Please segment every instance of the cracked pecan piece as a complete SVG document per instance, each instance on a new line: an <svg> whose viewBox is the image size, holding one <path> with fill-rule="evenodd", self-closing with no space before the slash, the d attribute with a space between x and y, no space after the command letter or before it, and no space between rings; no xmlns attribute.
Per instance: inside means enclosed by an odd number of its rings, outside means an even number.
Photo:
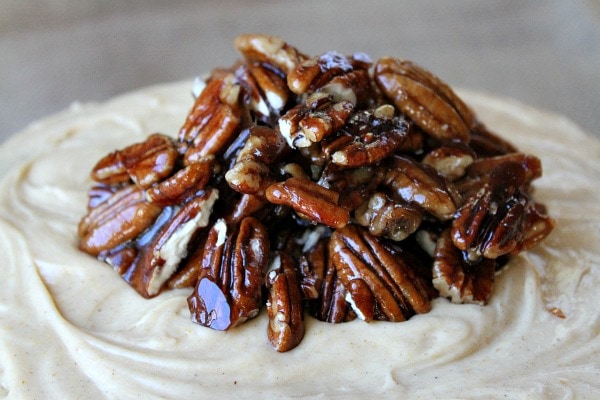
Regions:
<svg viewBox="0 0 600 400"><path fill-rule="evenodd" d="M269 320L267 332L268 338L275 350L282 352L289 351L298 345L304 336L305 329L304 324L304 312L300 287L295 265L293 260L289 254L282 252L277 252L265 282L268 290L268 297L266 305Z"/></svg>
<svg viewBox="0 0 600 400"><path fill-rule="evenodd" d="M193 293L187 299L193 322L217 330L227 330L257 315L262 304L262 289L269 256L269 242L267 230L259 221L251 217L246 217L238 226L230 227L221 219L217 220L209 232L204 246L199 277Z"/></svg>
<svg viewBox="0 0 600 400"><path fill-rule="evenodd" d="M429 298L423 284L401 257L396 256L377 239L364 230L353 225L349 225L343 228L338 229L332 234L329 244L329 252L338 274L347 291L346 299L351 305L358 317L366 321L381 319L396 322L403 321L418 313L428 313L431 307Z"/></svg>

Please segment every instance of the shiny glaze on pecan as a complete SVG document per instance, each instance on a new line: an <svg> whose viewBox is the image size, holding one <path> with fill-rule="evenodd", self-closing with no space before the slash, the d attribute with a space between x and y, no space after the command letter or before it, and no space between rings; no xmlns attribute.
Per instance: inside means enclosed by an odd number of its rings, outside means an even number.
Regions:
<svg viewBox="0 0 600 400"><path fill-rule="evenodd" d="M486 128L445 82L411 61L386 56L374 62L362 52L346 55L333 51L310 57L274 35L245 34L234 40L242 59L227 68L218 68L193 84L194 103L175 138L159 134L106 155L94 166L87 213L78 225L79 248L107 263L144 297L153 297L168 289L187 290L191 320L214 330L229 330L267 309L267 341L279 352L295 349L305 335L305 317L329 323L345 323L356 319L400 322L432 309L431 299L442 296L456 303L486 304L493 292L494 276L511 257L538 244L553 231L554 223L544 206L533 199L533 182L543 174L540 159L524 153Z"/></svg>

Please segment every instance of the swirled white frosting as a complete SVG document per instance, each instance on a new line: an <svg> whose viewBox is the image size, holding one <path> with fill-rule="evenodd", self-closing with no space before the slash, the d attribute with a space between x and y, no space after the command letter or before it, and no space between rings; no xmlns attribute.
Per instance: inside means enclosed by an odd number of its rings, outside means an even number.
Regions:
<svg viewBox="0 0 600 400"><path fill-rule="evenodd" d="M275 397L344 398L520 398L579 399L600 397L600 200L597 184L600 173L600 144L565 119L488 95L460 92L487 125L525 150L542 158L545 174L536 184L536 196L557 220L557 228L542 245L515 258L498 278L491 301L488 306L456 305L437 298L431 312L401 323L355 321L334 326L308 318L305 338L299 347L283 355L273 351L266 339L266 313L227 333L215 331L190 323L185 290L170 291L150 300L143 299L107 265L77 250L76 226L86 207L89 172L96 161L110 151L144 139L152 132L176 134L191 105L188 82L145 89L98 105L74 105L70 110L34 124L4 144L0 151L0 372L0 399L151 398ZM567 316L561 319L547 310L557 307Z"/></svg>

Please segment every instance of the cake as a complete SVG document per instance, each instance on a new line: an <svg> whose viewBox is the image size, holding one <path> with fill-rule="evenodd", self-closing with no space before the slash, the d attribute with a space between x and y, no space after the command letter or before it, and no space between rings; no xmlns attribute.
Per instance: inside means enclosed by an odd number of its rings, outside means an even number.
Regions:
<svg viewBox="0 0 600 400"><path fill-rule="evenodd" d="M413 398L493 398L510 397L555 398L592 398L600 389L600 311L597 305L600 281L600 254L596 242L600 232L599 194L593 185L600 170L600 143L562 117L491 95L463 90L457 93L492 131L542 160L545 175L535 182L535 198L547 206L556 223L555 229L544 242L512 258L497 277L488 304L455 304L444 298L434 298L430 311L398 324L381 321L332 324L307 317L304 337L299 347L282 354L273 351L265 335L268 316L266 311L225 333L191 323L187 300L191 289L171 289L150 298L141 297L111 267L80 251L77 226L87 211L90 171L105 154L145 140L153 133L177 134L190 109L192 83L188 81L146 88L99 104L75 104L67 111L34 123L7 141L0 150L1 193L0 248L3 254L0 320L0 398L122 398L249 397L366 398L383 396Z"/></svg>

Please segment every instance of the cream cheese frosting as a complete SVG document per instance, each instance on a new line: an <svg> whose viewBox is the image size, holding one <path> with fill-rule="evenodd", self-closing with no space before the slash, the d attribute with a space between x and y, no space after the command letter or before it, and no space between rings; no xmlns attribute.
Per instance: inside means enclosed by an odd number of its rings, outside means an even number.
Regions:
<svg viewBox="0 0 600 400"><path fill-rule="evenodd" d="M541 245L514 258L497 278L491 300L487 306L451 304L447 299L434 299L431 312L402 323L356 321L334 325L307 318L305 336L301 346L283 355L273 350L266 337L266 313L228 332L216 331L191 323L186 299L191 290L171 290L151 299L143 299L107 265L77 250L77 224L86 211L89 172L97 160L108 152L145 139L150 133L176 134L191 105L190 81L147 88L100 104L73 105L68 111L34 123L0 147L0 274L0 399L105 398L125 399L230 397L379 398L488 398L580 399L600 397L600 194L595 183L600 175L600 144L565 118L486 94L464 91L458 92L490 129L516 144L519 149L541 157L545 175L535 183L536 199L546 204L557 225L552 233Z"/></svg>

